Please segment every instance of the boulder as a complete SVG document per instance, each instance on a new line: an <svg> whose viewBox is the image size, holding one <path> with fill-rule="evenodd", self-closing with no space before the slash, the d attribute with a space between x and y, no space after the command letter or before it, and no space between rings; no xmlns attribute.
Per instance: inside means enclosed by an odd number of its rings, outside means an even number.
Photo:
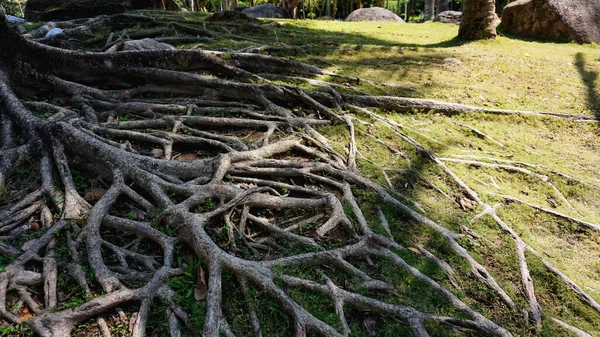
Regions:
<svg viewBox="0 0 600 337"><path fill-rule="evenodd" d="M6 15L7 21L10 23L24 23L27 21L21 18L10 15Z"/></svg>
<svg viewBox="0 0 600 337"><path fill-rule="evenodd" d="M507 5L504 9L502 15L502 27L506 32L522 36L566 40L574 40L580 43L600 43L600 1L594 0L518 0Z"/></svg>
<svg viewBox="0 0 600 337"><path fill-rule="evenodd" d="M124 42L122 49L123 51L144 50L151 50L155 49L160 50L172 50L177 48L169 44L164 43L148 38L139 40L132 40Z"/></svg>
<svg viewBox="0 0 600 337"><path fill-rule="evenodd" d="M63 29L59 28L53 28L47 32L44 37L44 38L48 38L53 37L64 33Z"/></svg>
<svg viewBox="0 0 600 337"><path fill-rule="evenodd" d="M282 8L276 6L272 4L265 4L256 6L245 9L241 12L252 18L289 18L289 14Z"/></svg>
<svg viewBox="0 0 600 337"><path fill-rule="evenodd" d="M349 14L345 21L386 21L399 22L403 22L405 21L394 13L386 9L379 7L373 7L371 8L364 8L358 9L354 11Z"/></svg>
<svg viewBox="0 0 600 337"><path fill-rule="evenodd" d="M157 9L178 10L179 8L173 0L104 0L100 1L96 0L28 0L25 9L25 18L29 21L69 20L71 19L92 17L104 14L111 14L122 13L129 10L142 9Z"/></svg>
<svg viewBox="0 0 600 337"><path fill-rule="evenodd" d="M461 20L462 16L462 12L456 11L445 11L436 15L433 20L435 22L447 23L452 24L460 25Z"/></svg>

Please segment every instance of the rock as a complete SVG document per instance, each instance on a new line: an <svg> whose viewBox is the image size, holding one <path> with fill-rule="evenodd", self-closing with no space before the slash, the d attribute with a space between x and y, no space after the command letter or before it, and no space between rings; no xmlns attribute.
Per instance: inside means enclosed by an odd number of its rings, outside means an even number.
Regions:
<svg viewBox="0 0 600 337"><path fill-rule="evenodd" d="M129 10L142 9L157 9L178 10L179 8L173 0L104 0L100 1L96 0L28 0L25 9L25 18L30 21L69 20L79 18L93 17L104 14L111 14L122 13Z"/></svg>
<svg viewBox="0 0 600 337"><path fill-rule="evenodd" d="M10 23L22 23L26 22L26 20L10 15L6 15L7 21Z"/></svg>
<svg viewBox="0 0 600 337"><path fill-rule="evenodd" d="M245 20L249 20L253 19L247 16L247 15L240 11L234 10L230 10L226 11L220 11L214 13L205 20L213 22L216 21L226 21Z"/></svg>
<svg viewBox="0 0 600 337"><path fill-rule="evenodd" d="M122 50L124 51L141 50L150 50L154 49L163 50L170 50L177 49L173 46L165 43L159 42L149 38L146 38L141 40L132 40L124 42Z"/></svg>
<svg viewBox="0 0 600 337"><path fill-rule="evenodd" d="M364 8L358 9L352 12L345 20L350 22L363 21L384 21L401 22L405 22L401 18L394 13L386 9L379 7L374 7L370 8Z"/></svg>
<svg viewBox="0 0 600 337"><path fill-rule="evenodd" d="M456 11L445 11L436 15L433 20L435 22L447 23L452 24L460 25L460 23L462 16L462 12Z"/></svg>
<svg viewBox="0 0 600 337"><path fill-rule="evenodd" d="M289 18L289 14L282 8L276 6L272 4L265 4L256 6L245 9L241 12L252 18Z"/></svg>
<svg viewBox="0 0 600 337"><path fill-rule="evenodd" d="M53 28L47 32L44 37L45 38L47 38L59 35L63 33L64 32L63 29L59 28Z"/></svg>
<svg viewBox="0 0 600 337"><path fill-rule="evenodd" d="M443 64L450 66L460 66L464 63L462 61L456 58L446 58L443 60Z"/></svg>
<svg viewBox="0 0 600 337"><path fill-rule="evenodd" d="M330 16L320 16L322 17L318 17L314 20L334 20L334 18Z"/></svg>
<svg viewBox="0 0 600 337"><path fill-rule="evenodd" d="M600 1L592 0L518 0L507 5L504 9L502 15L502 27L506 32L522 36L566 40L574 40L580 43L600 43Z"/></svg>

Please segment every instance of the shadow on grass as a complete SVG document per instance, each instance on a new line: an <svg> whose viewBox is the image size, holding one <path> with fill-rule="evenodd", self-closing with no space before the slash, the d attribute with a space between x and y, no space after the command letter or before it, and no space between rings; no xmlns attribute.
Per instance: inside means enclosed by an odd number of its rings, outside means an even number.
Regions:
<svg viewBox="0 0 600 337"><path fill-rule="evenodd" d="M582 81L585 85L587 90L587 99L589 108L595 115L597 119L600 119L600 98L597 92L596 81L598 79L599 75L597 71L586 70L586 61L583 53L580 52L576 54L574 63L578 70L580 74Z"/></svg>

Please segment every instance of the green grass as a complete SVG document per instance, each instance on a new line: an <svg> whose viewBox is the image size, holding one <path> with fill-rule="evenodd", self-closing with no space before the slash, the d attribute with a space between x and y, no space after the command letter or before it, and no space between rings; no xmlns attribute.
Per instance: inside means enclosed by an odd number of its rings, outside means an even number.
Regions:
<svg viewBox="0 0 600 337"><path fill-rule="evenodd" d="M587 115L600 114L599 46L525 40L502 36L492 43L487 41L466 43L454 39L458 27L433 23L417 24L360 23L279 20L284 25L277 30L280 44L313 45L311 56L283 55L310 62L335 72L382 82L391 82L410 86L419 90L409 95L480 106ZM600 133L597 125L534 117L462 114L451 117L428 112L387 115L407 127L402 130L442 157L469 155L495 157L531 163L572 175L589 182L598 184ZM580 230L573 225L518 205L508 205L501 208L500 214L526 241L597 299L600 288L597 235ZM549 196L558 201L556 211L596 223L600 222L600 192L551 174L551 181L568 199L575 209L569 209L549 186L534 178L485 168L478 169L449 162L448 166L490 203L500 202L486 193L509 194L550 209ZM392 210L384 209L397 241L409 248L419 242L458 270L462 291L453 290L465 302L518 335L532 335L520 317L509 312L488 288L468 277L468 268L430 231L405 221ZM538 295L546 311L540 336L565 336L570 335L552 322L550 317L557 317L597 335L599 314L584 305L554 276L528 256ZM474 231L486 237L490 242L465 238L460 241L475 258L487 268L518 305L525 305L521 291L514 244L488 217L472 225ZM476 212L464 212L451 200L432 190L430 186L412 175L402 175L388 173L394 185L426 209L428 217L454 230L460 225L467 225ZM401 296L387 301L409 304L431 312L448 313L426 286L411 282L394 267L379 260L377 270L371 272L398 285ZM385 146L373 142L370 138L357 135L358 146L367 160L359 159L359 169L368 177L382 184L386 184L380 168L406 168L406 160L391 155ZM453 198L458 188L438 167L420 158L417 153L380 124L376 124L373 133L405 153L412 161L413 168ZM440 271L412 252L404 251L402 255L410 263L449 288L453 289ZM342 152L349 139L343 126L327 126L319 130L332 140L332 146ZM378 199L367 195L359 203L374 228L378 226L374 209ZM477 128L507 147L502 148L453 122L466 124ZM402 335L397 324L381 323L380 335ZM240 48L257 43L240 42L228 45L221 41L205 48ZM264 44L273 44L274 32L270 29L257 35ZM360 321L350 320L356 336L365 333ZM443 60L450 57L463 61L461 66L448 66ZM379 88L364 85L359 88L377 94L386 94ZM454 333L439 327L434 334L448 336ZM317 317L327 319L329 312L317 312ZM298 301L310 301L311 295L303 294ZM500 192L491 185L491 176L500 188ZM390 88L390 94L407 94Z"/></svg>
<svg viewBox="0 0 600 337"><path fill-rule="evenodd" d="M334 65L320 64L330 71L377 81L404 84L420 90L414 96L444 100L473 105L513 109L525 109L569 113L592 114L600 109L598 100L599 92L600 47L596 45L582 45L571 43L518 39L499 35L496 41L465 42L456 39L458 26L429 22L424 24L371 22L350 23L334 21L306 20L276 20L283 25L276 28L268 27L246 33L264 44L286 45L313 45L311 56L305 58L318 64L314 55ZM203 48L236 50L257 43L228 39L221 39L214 43L205 43ZM464 62L461 66L450 66L442 60L452 57ZM231 31L244 36L244 28L233 27ZM190 17L190 21L205 18L201 13ZM279 42L274 42L276 30Z"/></svg>

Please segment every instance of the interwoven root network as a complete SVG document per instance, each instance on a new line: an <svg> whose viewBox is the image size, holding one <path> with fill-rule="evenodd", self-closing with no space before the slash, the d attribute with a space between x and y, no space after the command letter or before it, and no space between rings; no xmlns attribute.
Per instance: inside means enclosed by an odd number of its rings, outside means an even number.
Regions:
<svg viewBox="0 0 600 337"><path fill-rule="evenodd" d="M39 336L67 336L80 325L94 319L104 337L111 335L106 315L136 311L130 326L132 336L145 336L152 305L164 306L169 335L233 336L236 329L224 313L223 303L234 294L223 292L225 279L250 298L257 293L272 300L292 321L293 335L348 336L356 312L381 314L411 328L413 336L427 336L431 321L471 335L510 336L510 332L467 305L454 293L406 262L401 253L405 249L393 239L385 214L379 211L379 219L367 219L356 191L366 191L409 221L435 232L468 265L474 277L498 297L507 308L519 315L524 311L531 325L540 328L542 309L537 301L525 254L534 253L550 271L567 283L582 301L600 311L599 303L527 244L496 213L497 206L488 205L444 163L450 161L531 175L551 184L547 176L517 163L440 158L405 133L400 125L372 108L393 110L430 109L442 112L461 112L544 115L534 112L490 110L442 102L396 97L377 97L314 78L319 75L337 76L312 65L261 54L268 46L232 53L200 50L168 50L118 51L128 39L157 36L172 28L182 34L157 39L166 42L194 42L224 34L210 30L136 14L57 23L66 30L61 40L38 39L45 28L21 35L0 16L0 188L11 191L0 206L0 253L11 260L0 273L0 318L22 325L24 307L32 314L27 323ZM476 217L490 216L515 242L524 304L518 306L487 270L457 240L463 236L427 218L417 204L391 186L385 188L364 177L357 168L357 124L369 128L375 123L385 126L392 134L413 147L426 160L440 167L463 193L462 202L484 211ZM395 297L395 287L361 268L384 260L427 285L455 309L456 316L441 316L385 300ZM193 331L190 313L178 302L173 281L189 275L195 299L207 303L202 331ZM328 297L337 316L337 324L318 319L290 295L295 289ZM89 53L53 47L40 42L66 47L101 29L117 30L138 25L149 30L103 39L85 39L87 47L108 52ZM349 142L341 153L320 130L321 127L343 125ZM82 302L69 308L64 279L79 286L84 295ZM438 264L451 282L459 288L452 267L421 246L422 255ZM260 307L250 304L245 308L255 335L261 337ZM272 81L276 77L311 84L320 91ZM403 155L385 140L366 133L374 142L388 146L391 156ZM309 267L317 276L310 280L292 271ZM597 225L566 217L581 226L598 232ZM371 223L379 221L384 231L377 235ZM355 281L342 283L336 276L341 273ZM23 178L22 165L35 168ZM81 178L83 172L94 172L87 182ZM18 190L10 182L18 178ZM578 329L560 321L566 329Z"/></svg>

